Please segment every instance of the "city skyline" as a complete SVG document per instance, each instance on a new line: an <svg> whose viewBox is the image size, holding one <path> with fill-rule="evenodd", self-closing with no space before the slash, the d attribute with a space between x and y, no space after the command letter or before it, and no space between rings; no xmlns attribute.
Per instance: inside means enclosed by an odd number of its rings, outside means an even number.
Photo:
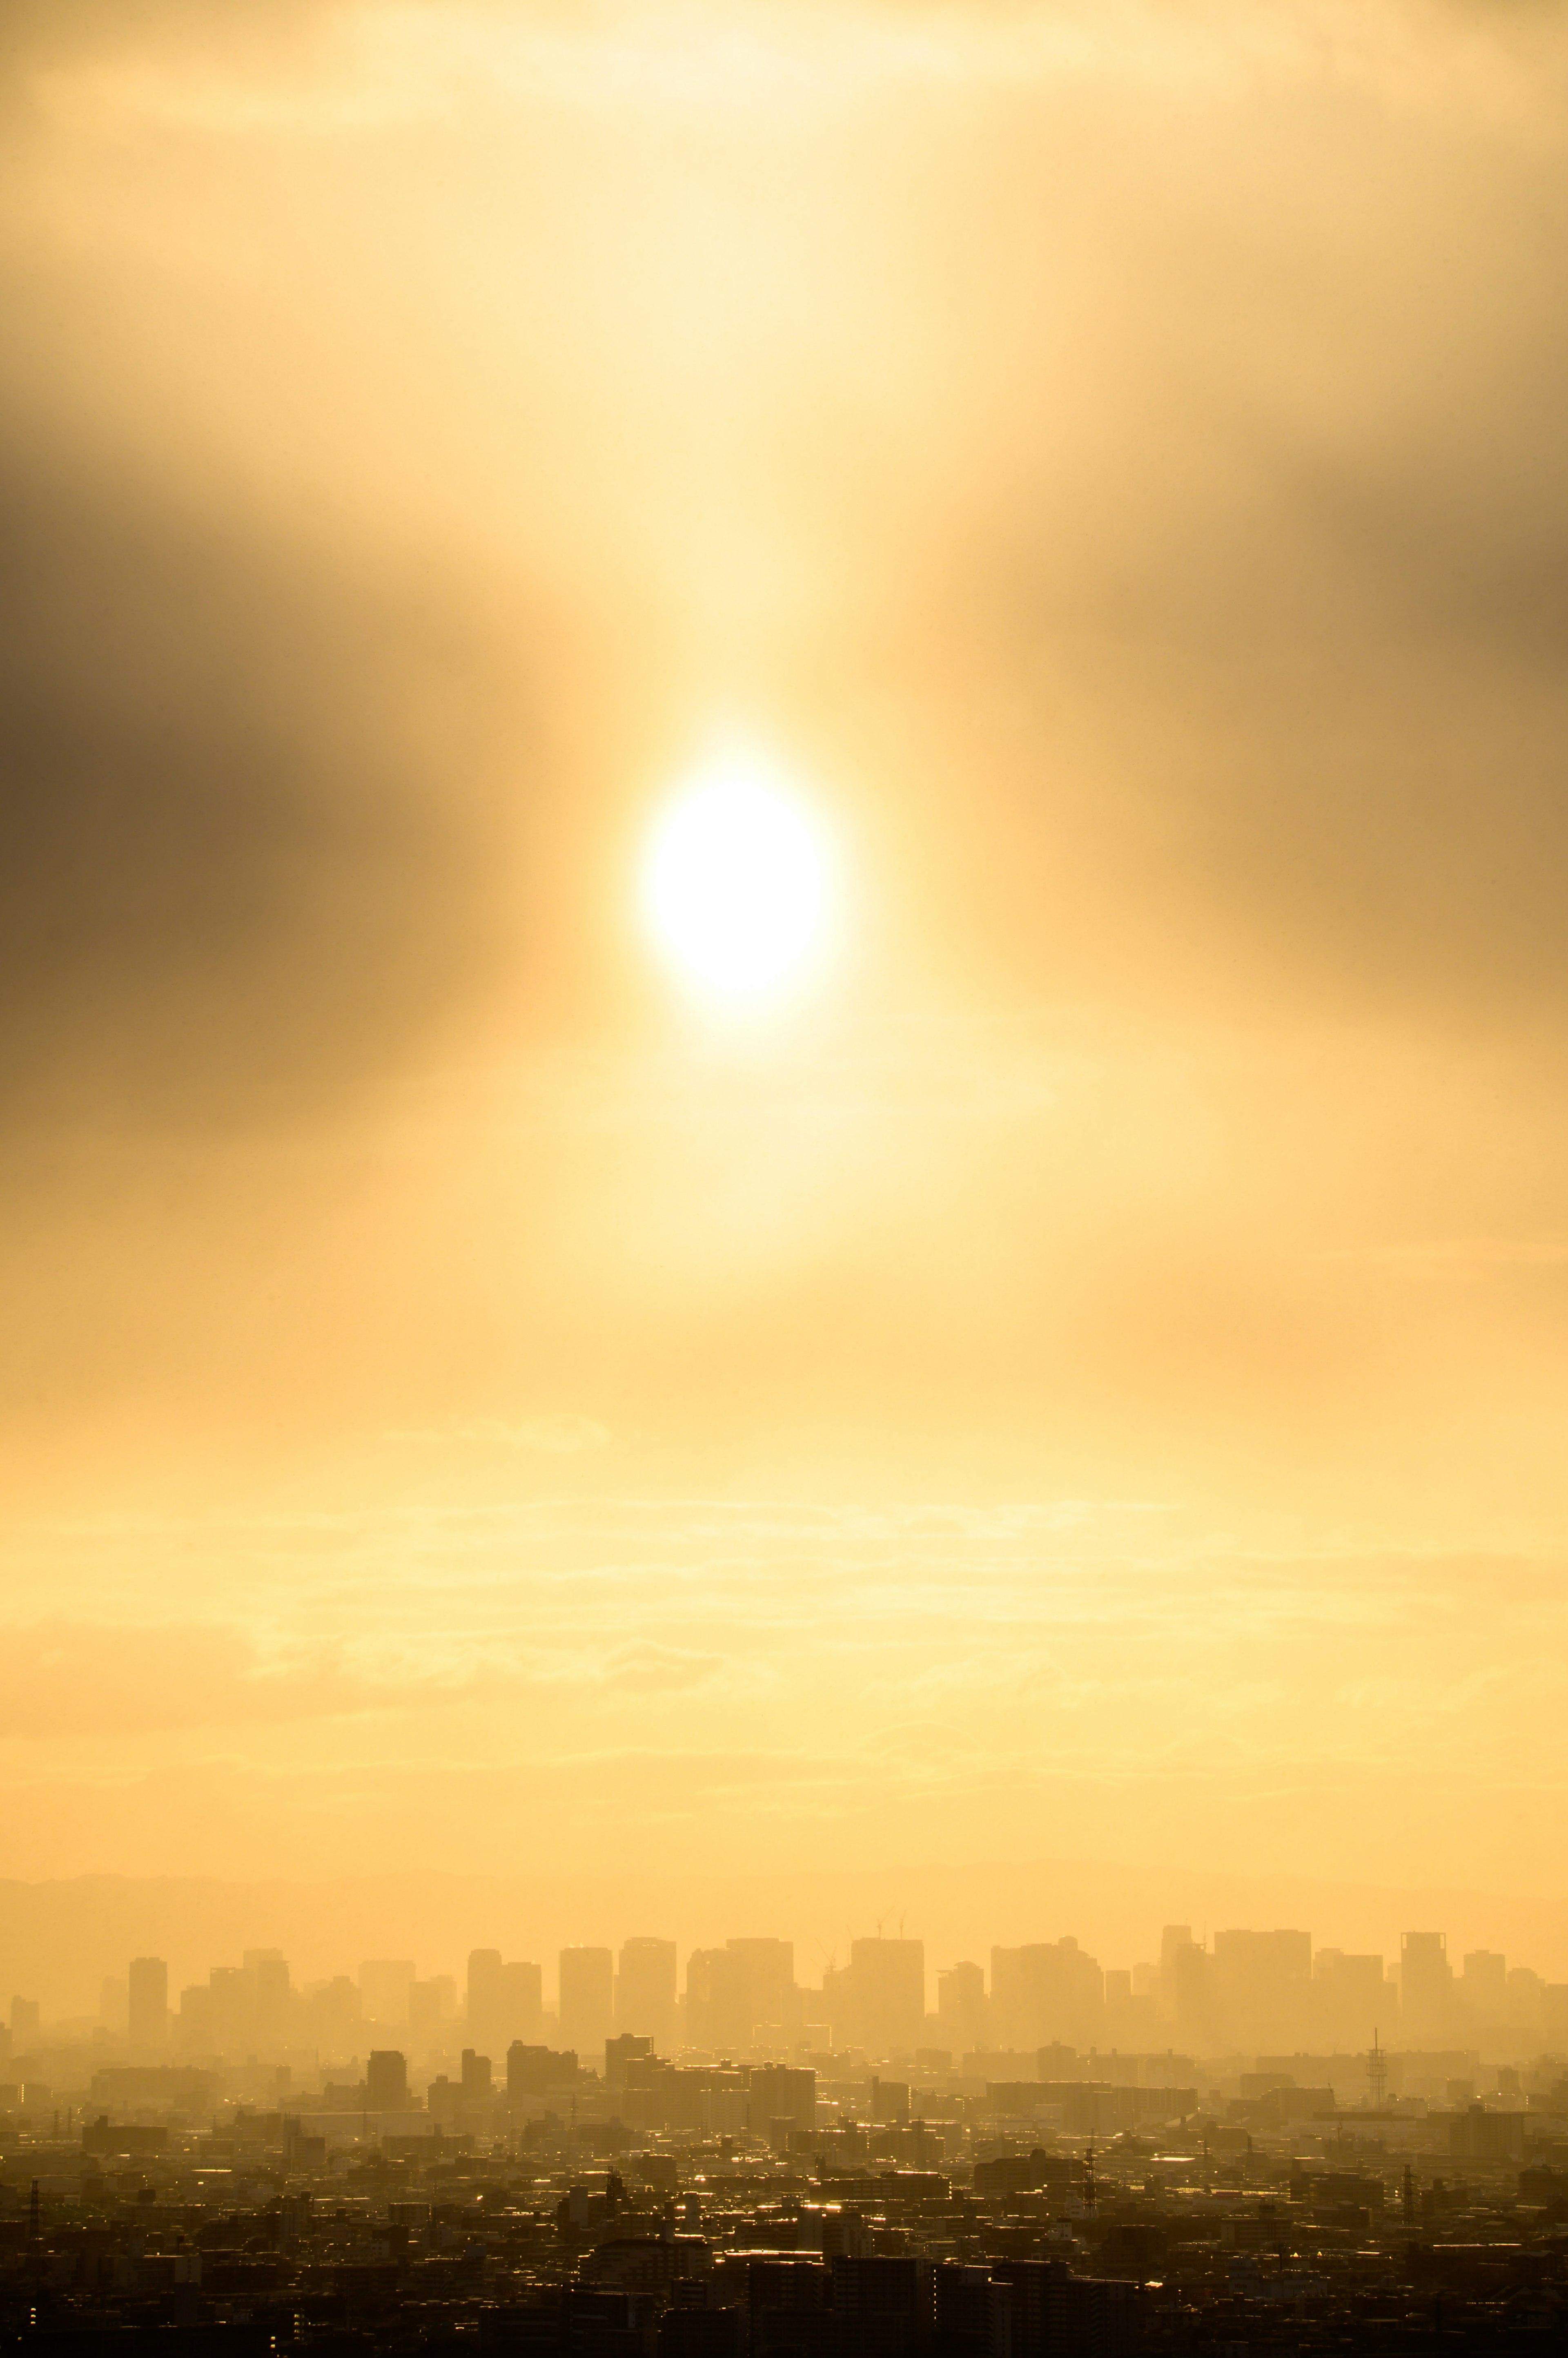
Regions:
<svg viewBox="0 0 1568 2358"><path fill-rule="evenodd" d="M941 1964L917 1935L870 1935L825 1965L818 1986L798 1976L793 1941L733 1935L719 1946L686 1948L662 1936L632 1935L618 1946L571 1943L549 1965L485 1947L470 1952L464 1975L422 1973L416 1958L362 1960L353 1971L297 1982L282 1950L258 1947L179 1988L165 1959L143 1955L104 1980L89 2043L101 2050L106 2035L135 2062L181 2057L188 2064L346 2054L350 2048L398 2039L411 2056L449 2056L459 2045L495 2064L517 2044L557 2045L589 2065L628 2038L642 2051L784 2059L852 2051L883 2062L942 2061L970 2073L1011 2056L1023 2077L1029 2050L1068 2057L1192 2050L1200 2056L1275 2050L1299 2054L1442 2050L1474 2039L1493 2062L1540 2061L1568 2046L1568 1986L1491 1949L1452 1956L1443 1931L1408 1931L1394 1959L1315 1942L1305 1930L1221 1929L1208 1941L1184 1924L1162 1926L1156 1953L1130 1966L1104 1965L1070 1934ZM52 2035L82 2040L90 2027L38 1997L14 1994L0 2045L15 2056Z"/></svg>

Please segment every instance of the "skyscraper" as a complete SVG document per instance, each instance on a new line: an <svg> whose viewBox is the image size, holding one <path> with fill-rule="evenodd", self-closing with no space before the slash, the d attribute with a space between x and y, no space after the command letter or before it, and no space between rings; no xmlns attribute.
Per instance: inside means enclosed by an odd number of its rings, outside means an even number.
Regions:
<svg viewBox="0 0 1568 2358"><path fill-rule="evenodd" d="M1213 1943L1213 1988L1221 2035L1250 2048L1292 2049L1309 2035L1308 2006L1311 1987L1312 1954L1310 1934L1301 1930L1233 1930L1217 1931Z"/></svg>
<svg viewBox="0 0 1568 2358"><path fill-rule="evenodd" d="M538 1964L522 1961L507 1961L502 1967L500 1996L503 2035L492 2043L496 2051L518 2039L529 2043L538 2039L542 2027L542 1970Z"/></svg>
<svg viewBox="0 0 1568 2358"><path fill-rule="evenodd" d="M937 2013L941 2037L956 2055L985 2045L988 2034L988 2016L984 1971L978 1963L963 1962L937 1974Z"/></svg>
<svg viewBox="0 0 1568 2358"><path fill-rule="evenodd" d="M432 2046L441 2036L444 2024L457 2014L457 1987L451 1976L438 1975L411 1983L408 1995L408 2020L410 2035L416 2048Z"/></svg>
<svg viewBox="0 0 1568 2358"><path fill-rule="evenodd" d="M254 1949L244 1952L243 1969L250 1985L250 2000L255 2037L264 2050L275 2049L287 2042L290 2026L292 1993L290 1969L281 1951L275 1949Z"/></svg>
<svg viewBox="0 0 1568 2358"><path fill-rule="evenodd" d="M749 1976L753 2035L772 2035L775 2043L794 2029L800 2010L795 1979L793 1942L774 1938L743 1938L728 1940L726 1948L743 1961Z"/></svg>
<svg viewBox="0 0 1568 2358"><path fill-rule="evenodd" d="M1445 1936L1440 1932L1411 1931L1402 1935L1400 1977L1400 2023L1406 2044L1442 2046L1454 2036L1454 1974L1447 1957Z"/></svg>
<svg viewBox="0 0 1568 2358"><path fill-rule="evenodd" d="M478 2050L490 2052L503 2051L503 1960L499 1949L482 1949L470 1952L467 1967L466 2017L469 2034Z"/></svg>
<svg viewBox="0 0 1568 2358"><path fill-rule="evenodd" d="M1057 1942L1028 1944L1018 1948L993 1948L991 1954L992 2032L1001 2046L1029 2049L1057 2041L1088 2046L1098 2037L1103 2006L1103 1974L1098 1962L1080 1949L1076 1940L1068 1935Z"/></svg>
<svg viewBox="0 0 1568 2358"><path fill-rule="evenodd" d="M746 1959L732 1948L694 1951L688 1958L687 1972L687 2040L692 2048L709 2053L732 2055L751 2046L753 2021L751 1975Z"/></svg>
<svg viewBox="0 0 1568 2358"><path fill-rule="evenodd" d="M361 1963L358 1977L364 2021L373 2025L403 2028L409 2022L410 1990L416 1977L413 1960L373 1960Z"/></svg>
<svg viewBox="0 0 1568 2358"><path fill-rule="evenodd" d="M1508 1966L1505 1953L1476 1950L1465 1955L1458 1993L1475 2022L1491 2028L1507 2020Z"/></svg>
<svg viewBox="0 0 1568 2358"><path fill-rule="evenodd" d="M168 1964L163 1959L143 1956L131 1961L127 1974L129 2045L134 2055L151 2055L161 2051L168 2043L169 2029Z"/></svg>
<svg viewBox="0 0 1568 2358"><path fill-rule="evenodd" d="M912 2053L922 2039L925 2011L924 1944L920 1941L875 1937L852 1942L849 1964L824 1974L824 1995L837 2043L862 2047L875 2058Z"/></svg>
<svg viewBox="0 0 1568 2358"><path fill-rule="evenodd" d="M559 1952L559 2034L562 2045L591 2058L614 2030L614 1961L611 1949L577 1945Z"/></svg>
<svg viewBox="0 0 1568 2358"><path fill-rule="evenodd" d="M626 1940L621 1947L615 1986L615 2017L618 2031L651 2038L656 2049L667 2053L674 2035L676 1992L676 1951L675 1942L651 1937Z"/></svg>

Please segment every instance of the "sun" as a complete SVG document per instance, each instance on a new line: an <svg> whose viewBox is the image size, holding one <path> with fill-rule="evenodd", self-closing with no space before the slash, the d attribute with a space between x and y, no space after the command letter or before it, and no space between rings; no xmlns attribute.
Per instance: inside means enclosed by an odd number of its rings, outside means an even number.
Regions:
<svg viewBox="0 0 1568 2358"><path fill-rule="evenodd" d="M740 998L762 992L802 967L820 936L827 894L827 862L821 837L783 778L755 756L729 756L715 762L690 780L654 830L643 875L643 910L660 950L687 977L717 992Z"/></svg>

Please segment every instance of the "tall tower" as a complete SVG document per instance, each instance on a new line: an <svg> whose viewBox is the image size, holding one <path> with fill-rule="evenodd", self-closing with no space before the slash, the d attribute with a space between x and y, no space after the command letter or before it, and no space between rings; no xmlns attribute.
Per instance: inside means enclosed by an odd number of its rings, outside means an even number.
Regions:
<svg viewBox="0 0 1568 2358"><path fill-rule="evenodd" d="M477 2050L493 2054L505 2049L503 1958L500 1950L487 1949L471 1952L467 1963L466 2015L469 2036Z"/></svg>
<svg viewBox="0 0 1568 2358"><path fill-rule="evenodd" d="M169 2027L168 2006L168 1970L166 1961L151 1956L131 1960L127 1977L129 2044L133 2054L156 2054L168 2044Z"/></svg>
<svg viewBox="0 0 1568 2358"><path fill-rule="evenodd" d="M1400 2028L1405 2044L1429 2043L1433 2046L1444 2045L1454 2035L1454 1975L1447 1957L1445 1936L1438 1931L1408 1931L1402 1935L1400 1974Z"/></svg>
<svg viewBox="0 0 1568 2358"><path fill-rule="evenodd" d="M559 2034L563 2046L584 2055L601 2049L613 2032L614 1960L611 1949L576 1945L559 1952Z"/></svg>
<svg viewBox="0 0 1568 2358"><path fill-rule="evenodd" d="M649 1937L627 1939L622 1945L615 1984L615 2018L619 2031L651 2038L658 2050L667 2052L673 2039L676 1996L676 1951L675 1942Z"/></svg>

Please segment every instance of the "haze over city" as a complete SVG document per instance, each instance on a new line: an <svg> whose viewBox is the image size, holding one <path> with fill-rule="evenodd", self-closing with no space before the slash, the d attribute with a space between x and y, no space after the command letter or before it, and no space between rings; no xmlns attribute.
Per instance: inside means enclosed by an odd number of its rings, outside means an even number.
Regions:
<svg viewBox="0 0 1568 2358"><path fill-rule="evenodd" d="M546 2274L568 2306L623 2195L572 2176L635 2131L671 2204L698 2166L871 2167L871 2148L798 2149L739 2080L616 2112L639 2069L816 2073L777 2118L847 2135L873 2080L957 2125L939 2157L953 2201L1050 2192L989 2091L1065 2082L1181 2091L1169 2120L1038 2097L1034 2135L1181 2133L1183 2167L1294 2135L1283 2081L1364 2120L1411 2237L1442 2215L1410 2121L1512 2173L1547 2169L1568 2061L1565 1020L1568 16L1562 0L8 0L0 60L0 2000L1 2186L27 2197L27 2310L47 2277L50 2172L81 2125L170 2138L161 2203L255 2110L286 2204L311 2097L362 2116L311 2169L402 2169L365 2093L371 2054L476 2170L554 2169ZM1087 2268L1106 2255L919 2237L897 2210L817 2258ZM783 1942L776 1990L705 2017L701 1958ZM1077 2010L1011 2000L992 1955L1087 1959ZM669 1943L658 2021L622 2019L615 1977L632 1941ZM917 1943L896 2023L834 1975ZM563 2024L557 1957L612 1957L600 2013ZM471 1999L470 1957L540 1971L521 2013ZM379 1963L442 1995L384 2016L358 1976ZM133 1962L164 1974L158 2035L131 2036ZM974 2292L996 2352L1026 2312L997 2279ZM518 2042L580 2075L503 2091Z"/></svg>

